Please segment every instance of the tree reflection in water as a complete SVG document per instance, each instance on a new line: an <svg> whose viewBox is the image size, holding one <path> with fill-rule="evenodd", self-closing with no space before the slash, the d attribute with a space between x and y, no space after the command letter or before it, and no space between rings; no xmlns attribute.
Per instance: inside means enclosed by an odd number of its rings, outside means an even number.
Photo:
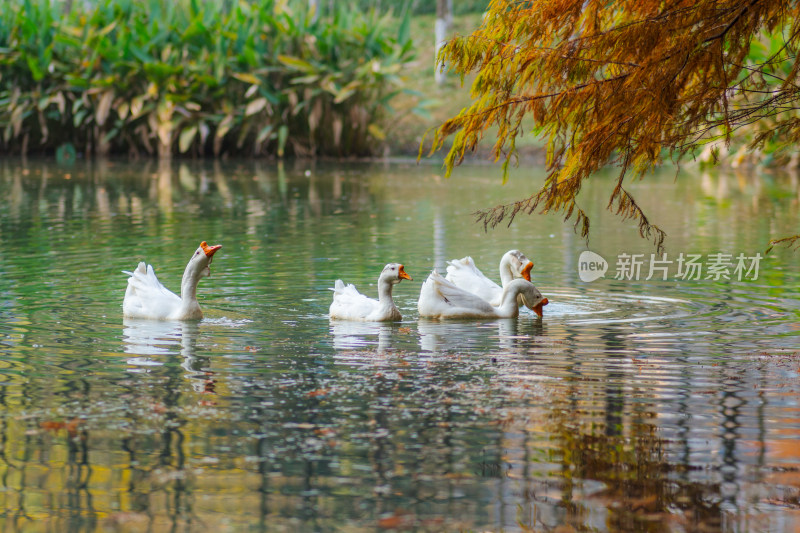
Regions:
<svg viewBox="0 0 800 533"><path fill-rule="evenodd" d="M484 234L463 222L463 215L498 192L480 168L452 187L396 166L318 168L308 164L225 163L129 166L114 162L61 168L31 165L23 174L5 162L0 170L0 245L0 322L0 504L5 529L96 530L332 530L336 529L477 530L553 530L562 525L597 531L792 530L800 516L797 445L796 271L793 257L776 250L760 284L624 285L608 279L590 287L573 284L576 242L558 220L542 219L541 228ZM374 283L374 268L399 249L418 275L456 256L501 253L523 241L537 251L535 278L552 301L542 321L526 315L510 321L442 322L416 319L417 284L400 285L395 298L406 320L398 324L347 324L328 321L329 286L344 271L356 285ZM731 176L678 181L675 198L660 194L652 217L676 217L682 225L701 227L703 251L748 251L769 232L797 225L797 212L777 200L798 197L798 180ZM208 317L198 324L122 321L119 312L126 278L118 272L150 259L169 287L185 266L184 244L198 235L221 234L227 255L217 259L201 294ZM697 246L688 235L676 234L675 248ZM612 232L603 236L619 247L631 244ZM587 204L597 191L587 186Z"/></svg>

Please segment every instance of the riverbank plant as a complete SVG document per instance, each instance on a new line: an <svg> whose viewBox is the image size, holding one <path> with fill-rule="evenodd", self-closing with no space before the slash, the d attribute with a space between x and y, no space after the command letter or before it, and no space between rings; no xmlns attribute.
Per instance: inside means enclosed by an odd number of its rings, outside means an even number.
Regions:
<svg viewBox="0 0 800 533"><path fill-rule="evenodd" d="M56 0L9 1L0 15L0 151L7 153L51 152L68 145L88 155L117 153L150 154L165 158L175 154L204 155L347 156L369 154L385 134L382 124L391 99L402 90L401 69L412 57L408 15L390 17L343 8L315 20L303 0L273 0L209 2L198 0L101 0L94 2L61 3Z"/></svg>

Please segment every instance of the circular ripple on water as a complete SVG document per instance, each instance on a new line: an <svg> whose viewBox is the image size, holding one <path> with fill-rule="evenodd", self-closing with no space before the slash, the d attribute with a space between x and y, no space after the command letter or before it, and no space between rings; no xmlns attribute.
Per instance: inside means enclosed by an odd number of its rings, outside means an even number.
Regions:
<svg viewBox="0 0 800 533"><path fill-rule="evenodd" d="M780 347L796 341L797 331L793 328L798 312L796 303L788 303L780 297L764 296L764 291L755 291L749 286L710 284L706 286L687 286L674 288L675 296L669 296L607 292L597 289L560 288L548 291L549 304L545 308L544 323L582 328L587 333L613 327L632 336L647 336L652 342L660 337L666 339L669 344L676 345L680 342L692 343L694 347L738 347L753 350Z"/></svg>
<svg viewBox="0 0 800 533"><path fill-rule="evenodd" d="M678 319L694 315L703 312L703 306L698 305L687 299L656 296L631 295L598 291L586 291L578 292L573 289L566 288L547 291L549 303L544 309L546 319L551 320L566 321L573 324L606 324Z"/></svg>

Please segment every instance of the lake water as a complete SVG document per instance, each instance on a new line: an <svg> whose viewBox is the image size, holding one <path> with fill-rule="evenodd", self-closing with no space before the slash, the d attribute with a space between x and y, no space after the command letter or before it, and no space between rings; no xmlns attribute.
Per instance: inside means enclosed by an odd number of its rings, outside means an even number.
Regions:
<svg viewBox="0 0 800 533"><path fill-rule="evenodd" d="M628 187L654 222L667 231L667 258L656 257L634 227L604 211L614 175L598 176L585 186L580 202L593 220L589 247L556 215L526 217L488 232L474 222L473 211L528 196L540 187L542 170L520 169L502 187L497 166L461 167L446 181L437 165L408 163L339 165L243 163L81 163L71 167L7 160L0 163L0 522L2 531L354 531L396 530L545 531L559 526L592 531L793 531L800 529L800 252L779 248L765 255L768 239L800 233L798 177L765 173L663 172ZM431 269L468 254L494 280L500 255L516 247L534 260L533 281L550 302L541 321L528 312L513 320L440 322L420 319L415 306L420 286ZM178 290L184 266L201 240L223 245L197 292L206 317L197 323L122 320L121 307L128 271L145 259L169 289ZM396 324L332 323L327 316L334 280L340 278L374 297L378 273L388 261L402 262L413 279L395 286L395 299L405 318ZM580 281L578 257L589 249L609 262L604 279ZM680 254L704 268L695 276L677 273ZM639 276L623 265L641 263Z"/></svg>

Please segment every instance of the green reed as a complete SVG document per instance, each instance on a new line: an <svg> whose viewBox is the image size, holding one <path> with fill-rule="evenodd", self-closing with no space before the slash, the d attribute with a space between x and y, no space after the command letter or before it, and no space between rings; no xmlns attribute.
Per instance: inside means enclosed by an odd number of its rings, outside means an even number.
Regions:
<svg viewBox="0 0 800 533"><path fill-rule="evenodd" d="M392 97L402 90L402 68L414 56L409 35L409 18L343 9L314 21L304 0L267 0L216 2L197 0L99 0L87 10L79 0L69 10L58 0L12 0L0 14L0 152L51 151L68 143L86 154L144 153L166 157L177 153L195 155L366 155L383 136L382 123Z"/></svg>

